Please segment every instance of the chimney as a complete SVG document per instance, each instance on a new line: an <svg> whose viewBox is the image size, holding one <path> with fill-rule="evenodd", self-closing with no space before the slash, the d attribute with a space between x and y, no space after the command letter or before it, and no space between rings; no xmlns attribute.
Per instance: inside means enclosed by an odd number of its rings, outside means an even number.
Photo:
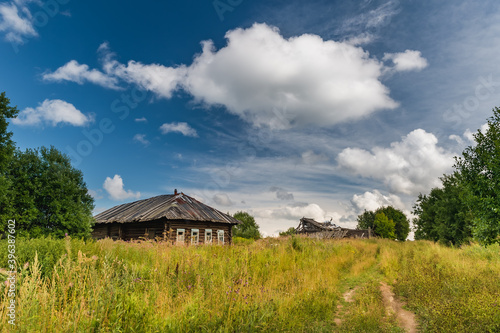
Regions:
<svg viewBox="0 0 500 333"><path fill-rule="evenodd" d="M177 195L178 194L177 189L174 189L174 195Z"/></svg>

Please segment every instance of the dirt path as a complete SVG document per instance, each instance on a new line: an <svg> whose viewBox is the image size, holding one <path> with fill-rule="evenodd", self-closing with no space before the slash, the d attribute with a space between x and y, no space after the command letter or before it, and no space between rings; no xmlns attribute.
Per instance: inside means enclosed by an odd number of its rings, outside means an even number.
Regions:
<svg viewBox="0 0 500 333"><path fill-rule="evenodd" d="M353 297L357 289L357 287L353 289L351 289L349 290L344 293L342 297L343 297L344 301L349 303L353 302ZM338 304L340 305L337 305L338 313L339 316L342 316L343 305L342 304ZM334 319L334 321L339 327L342 323L342 319L341 319L337 317L337 318Z"/></svg>
<svg viewBox="0 0 500 333"><path fill-rule="evenodd" d="M407 310L403 309L404 303L403 303L394 297L395 296L390 286L383 282L381 282L380 288L383 298L383 300L387 313L395 313L398 323L405 331L410 333L414 333L418 332L416 323L415 314Z"/></svg>

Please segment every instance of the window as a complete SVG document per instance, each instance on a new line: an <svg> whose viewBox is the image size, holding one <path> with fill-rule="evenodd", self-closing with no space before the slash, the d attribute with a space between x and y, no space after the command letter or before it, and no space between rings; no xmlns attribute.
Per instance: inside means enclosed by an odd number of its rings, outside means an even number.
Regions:
<svg viewBox="0 0 500 333"><path fill-rule="evenodd" d="M205 244L211 244L212 242L212 229L205 229Z"/></svg>
<svg viewBox="0 0 500 333"><path fill-rule="evenodd" d="M192 229L191 232L191 244L193 245L197 245L199 241L199 229Z"/></svg>
<svg viewBox="0 0 500 333"><path fill-rule="evenodd" d="M177 243L184 243L185 237L185 229L177 229Z"/></svg>
<svg viewBox="0 0 500 333"><path fill-rule="evenodd" d="M223 245L224 243L224 230L219 230L217 231L218 239L218 244L219 244Z"/></svg>

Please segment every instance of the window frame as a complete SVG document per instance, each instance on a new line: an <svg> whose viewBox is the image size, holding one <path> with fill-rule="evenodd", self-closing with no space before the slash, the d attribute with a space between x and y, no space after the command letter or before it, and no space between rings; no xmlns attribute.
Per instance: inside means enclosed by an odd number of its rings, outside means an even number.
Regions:
<svg viewBox="0 0 500 333"><path fill-rule="evenodd" d="M198 229L191 229L191 244L194 245L198 245L199 243L199 238L200 230ZM196 232L196 238L193 236Z"/></svg>
<svg viewBox="0 0 500 333"><path fill-rule="evenodd" d="M186 230L182 228L177 228L176 231L176 243L183 243L185 242ZM182 241L179 240L179 232L182 232Z"/></svg>
<svg viewBox="0 0 500 333"><path fill-rule="evenodd" d="M212 229L205 229L205 239L204 243L207 244L212 244L213 238L213 234ZM208 236L209 234L209 238Z"/></svg>
<svg viewBox="0 0 500 333"><path fill-rule="evenodd" d="M225 242L224 237L224 230L217 230L217 234L218 244L220 245L224 245ZM221 235L222 237L222 242L221 239Z"/></svg>

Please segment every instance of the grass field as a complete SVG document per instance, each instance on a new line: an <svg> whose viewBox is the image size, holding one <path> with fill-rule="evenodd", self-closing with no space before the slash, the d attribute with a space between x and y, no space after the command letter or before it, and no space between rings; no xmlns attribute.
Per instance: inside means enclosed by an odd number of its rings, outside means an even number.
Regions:
<svg viewBox="0 0 500 333"><path fill-rule="evenodd" d="M500 249L497 245L486 248L475 245L454 249L427 242L397 242L382 240L358 240L324 241L301 238L263 239L254 243L229 246L202 246L180 247L150 242L130 243L105 240L96 242L44 239L18 240L16 246L19 268L17 283L16 331L23 332L256 332L262 331L303 332L404 332L395 315L386 311L380 287L382 281L387 283L399 298L407 302L406 308L415 313L419 330L426 332L500 332ZM2 284L0 310L2 331L11 331L7 316L7 284ZM0 264L6 267L7 242L0 239Z"/></svg>

